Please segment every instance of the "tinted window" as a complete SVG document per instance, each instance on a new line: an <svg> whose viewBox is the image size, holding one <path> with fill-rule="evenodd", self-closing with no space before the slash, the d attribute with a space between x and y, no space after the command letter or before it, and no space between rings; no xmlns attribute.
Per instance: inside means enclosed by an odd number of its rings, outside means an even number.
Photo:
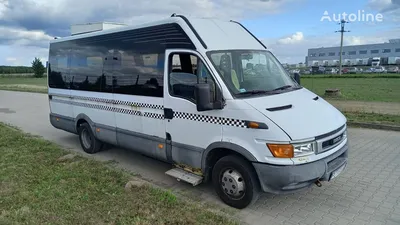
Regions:
<svg viewBox="0 0 400 225"><path fill-rule="evenodd" d="M394 51L396 52L400 52L400 48L398 48Z"/></svg>
<svg viewBox="0 0 400 225"><path fill-rule="evenodd" d="M359 54L367 54L367 50L361 50L360 49Z"/></svg>
<svg viewBox="0 0 400 225"><path fill-rule="evenodd" d="M375 54L379 53L379 50L371 50L372 55L373 54Z"/></svg>
<svg viewBox="0 0 400 225"><path fill-rule="evenodd" d="M78 43L74 43L72 46L70 56L70 74L72 82L71 88L75 90L94 91L105 91L105 78L107 74L103 73L103 69L106 67L105 63L106 47L99 45L85 45Z"/></svg>
<svg viewBox="0 0 400 225"><path fill-rule="evenodd" d="M68 43L55 43L50 45L49 60L49 77L48 81L49 83L49 87L53 88L68 89L70 80L68 67L69 57L68 59L69 53Z"/></svg>
<svg viewBox="0 0 400 225"><path fill-rule="evenodd" d="M145 53L135 52L132 50L126 49L122 51L118 51L117 56L114 60L114 93L125 94L139 95L155 97L163 97L163 89L164 53Z"/></svg>
<svg viewBox="0 0 400 225"><path fill-rule="evenodd" d="M335 56L335 53L334 52L330 52L329 55L330 56Z"/></svg>
<svg viewBox="0 0 400 225"><path fill-rule="evenodd" d="M214 80L211 75L209 71L205 66L201 60L196 56L188 53L177 53L170 56L170 62L169 69L170 67L169 82L169 92L172 96L179 97L186 99L193 102L196 102L196 100L194 92L196 84L201 83L209 83L211 86L211 101L215 101L216 88Z"/></svg>
<svg viewBox="0 0 400 225"><path fill-rule="evenodd" d="M347 54L352 55L356 55L356 51L351 51Z"/></svg>
<svg viewBox="0 0 400 225"><path fill-rule="evenodd" d="M189 38L178 24L167 24L107 34L58 43L52 44L50 51L50 75L49 82L50 86L60 88L68 88L72 80L72 88L76 90L97 91L115 93L162 97L163 91L164 55L165 49L170 48L176 48L195 49L195 47Z"/></svg>

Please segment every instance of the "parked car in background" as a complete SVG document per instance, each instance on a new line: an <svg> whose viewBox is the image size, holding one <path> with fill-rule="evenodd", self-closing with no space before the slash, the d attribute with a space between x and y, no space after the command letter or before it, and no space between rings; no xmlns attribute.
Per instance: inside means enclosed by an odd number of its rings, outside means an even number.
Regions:
<svg viewBox="0 0 400 225"><path fill-rule="evenodd" d="M385 68L386 67L380 66L378 66L374 68L374 72L377 73L386 73L387 72Z"/></svg>
<svg viewBox="0 0 400 225"><path fill-rule="evenodd" d="M374 70L376 70L372 67L367 69L363 72L366 73L374 73Z"/></svg>
<svg viewBox="0 0 400 225"><path fill-rule="evenodd" d="M356 74L360 72L358 68L356 67L350 67L352 68L348 68L348 72L346 73L352 74Z"/></svg>
<svg viewBox="0 0 400 225"><path fill-rule="evenodd" d="M339 71L335 68L326 68L325 73L326 74L337 74L338 72Z"/></svg>
<svg viewBox="0 0 400 225"><path fill-rule="evenodd" d="M343 74L347 74L349 69L347 68L343 68L342 71Z"/></svg>
<svg viewBox="0 0 400 225"><path fill-rule="evenodd" d="M400 70L398 66L394 66L396 67L391 67L387 69L387 73L400 73Z"/></svg>
<svg viewBox="0 0 400 225"><path fill-rule="evenodd" d="M311 70L310 72L311 69L305 68L307 69L301 69L300 68L299 73L303 75L307 75L311 74Z"/></svg>
<svg viewBox="0 0 400 225"><path fill-rule="evenodd" d="M319 67L317 72L320 74L324 74L326 69L325 67L321 66Z"/></svg>

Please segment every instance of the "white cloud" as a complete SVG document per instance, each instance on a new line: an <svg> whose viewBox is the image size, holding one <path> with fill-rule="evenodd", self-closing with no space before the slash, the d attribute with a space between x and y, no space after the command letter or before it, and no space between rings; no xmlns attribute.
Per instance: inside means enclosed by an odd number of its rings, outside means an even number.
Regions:
<svg viewBox="0 0 400 225"><path fill-rule="evenodd" d="M3 18L4 15L7 10L7 8L9 4L8 0L0 0L0 18Z"/></svg>
<svg viewBox="0 0 400 225"><path fill-rule="evenodd" d="M120 22L128 24L133 24L147 22L168 17L173 13L196 17L216 17L224 19L240 19L275 13L285 10L285 5L297 0L249 0L243 1L221 0L137 0L118 0L114 1L104 0L99 0L94 3L93 0L0 0L0 50L0 56L5 62L5 57L9 55L5 50L19 53L15 55L18 60L14 61L29 64L32 57L39 57L46 56L47 52L48 41L54 36L62 36L69 35L71 24L106 21L113 22ZM37 46L33 52L28 52L22 46Z"/></svg>
<svg viewBox="0 0 400 225"><path fill-rule="evenodd" d="M295 0L271 0L267 1L257 0L236 1L228 0L155 0L150 1L144 0L120 0L116 1L102 0L97 0L95 4L90 0L41 0L37 1L21 0L13 0L0 16L0 20L11 22L17 22L21 25L30 26L34 26L33 21L25 21L29 18L35 18L39 23L56 25L51 21L57 22L61 25L69 25L74 23L97 22L96 20L116 20L120 22L144 21L157 19L169 16L173 13L177 13L194 16L227 18L234 19L278 12L287 4Z"/></svg>
<svg viewBox="0 0 400 225"><path fill-rule="evenodd" d="M396 23L400 22L400 0L369 0L367 6L372 9L376 10L380 12L384 15L385 20L388 19L391 21Z"/></svg>
<svg viewBox="0 0 400 225"><path fill-rule="evenodd" d="M303 33L301 32L296 32L296 33L288 37L283 38L278 40L278 43L281 44L291 44L298 43L302 41L303 41L304 37Z"/></svg>
<svg viewBox="0 0 400 225"><path fill-rule="evenodd" d="M5 60L8 62L12 62L17 60L17 58L13 57L7 57Z"/></svg>
<svg viewBox="0 0 400 225"><path fill-rule="evenodd" d="M0 26L0 44L3 43L17 45L39 45L39 41L41 43L48 41L52 39L50 36L39 30L29 31L25 29L20 28L10 27Z"/></svg>
<svg viewBox="0 0 400 225"><path fill-rule="evenodd" d="M392 4L392 0L369 0L368 5L369 7L378 11L380 11L387 10Z"/></svg>

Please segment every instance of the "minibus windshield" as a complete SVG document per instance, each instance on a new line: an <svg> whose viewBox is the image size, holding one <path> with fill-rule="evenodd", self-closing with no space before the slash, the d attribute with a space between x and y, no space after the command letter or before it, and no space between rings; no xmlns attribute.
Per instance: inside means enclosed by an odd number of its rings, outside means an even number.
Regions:
<svg viewBox="0 0 400 225"><path fill-rule="evenodd" d="M231 92L234 96L239 97L251 95L275 94L295 90L301 88L278 61L269 51L261 50L229 50L225 51L211 51L207 53L207 55Z"/></svg>

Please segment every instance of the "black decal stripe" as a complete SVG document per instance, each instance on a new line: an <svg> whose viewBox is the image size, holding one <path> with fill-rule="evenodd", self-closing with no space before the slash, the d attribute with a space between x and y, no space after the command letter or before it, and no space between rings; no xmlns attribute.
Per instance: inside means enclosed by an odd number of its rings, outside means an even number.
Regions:
<svg viewBox="0 0 400 225"><path fill-rule="evenodd" d="M113 104L118 105L123 105L139 107L146 108L158 109L163 110L163 105L158 105L146 103L136 102L126 101L109 99L93 97L79 96L72 96L71 95L72 99L88 101L103 103ZM53 95L55 94L51 95L57 97L69 98L69 96L65 95Z"/></svg>
<svg viewBox="0 0 400 225"><path fill-rule="evenodd" d="M212 116L206 115L201 115L192 113L180 112L173 112L173 117L179 119L188 120L207 123L230 126L236 127L247 128L246 121L238 119ZM146 117L149 118L163 120L169 118L165 118L164 114L136 111L138 110L127 109L110 106L94 104L78 102L72 100L68 100L54 99L54 98L50 101L61 103L90 108L108 111L125 114L127 114Z"/></svg>
<svg viewBox="0 0 400 225"><path fill-rule="evenodd" d="M217 117L206 115L201 115L183 112L174 112L174 117L181 119L203 122L217 124L232 126L245 128L246 126L245 121L237 119L229 118Z"/></svg>

